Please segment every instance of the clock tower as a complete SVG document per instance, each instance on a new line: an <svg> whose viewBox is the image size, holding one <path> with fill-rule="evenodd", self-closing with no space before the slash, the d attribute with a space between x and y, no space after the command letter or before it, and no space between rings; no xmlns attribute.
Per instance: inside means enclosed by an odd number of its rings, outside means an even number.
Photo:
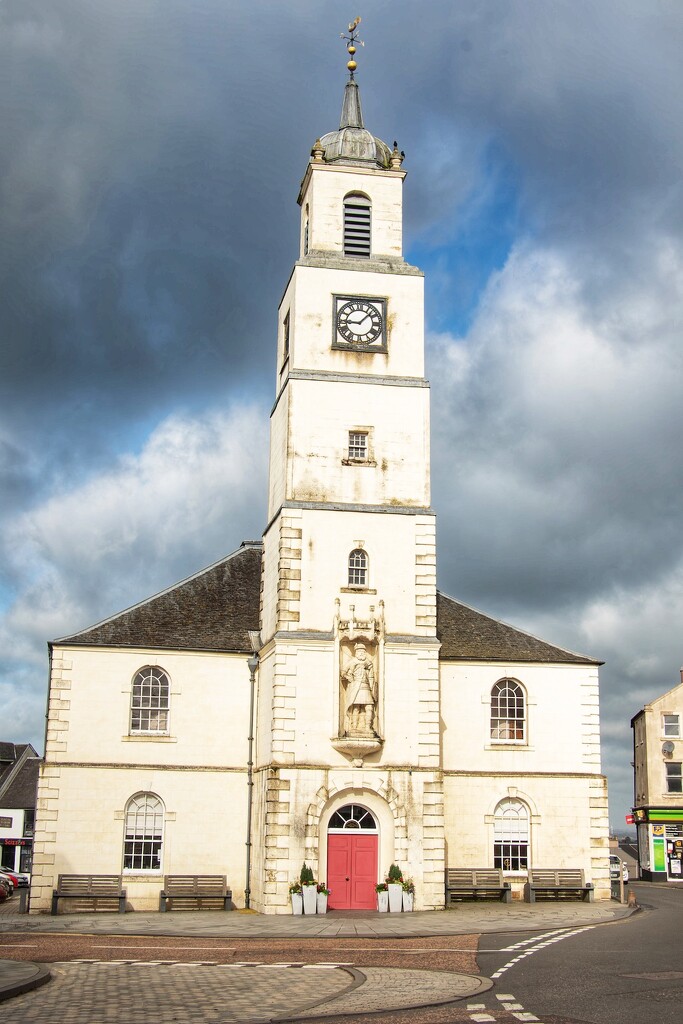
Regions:
<svg viewBox="0 0 683 1024"><path fill-rule="evenodd" d="M444 829L440 746L439 645L436 636L435 516L430 504L429 453L429 386L424 376L423 274L402 258L403 154L365 129L355 72L356 22L346 38L350 57L339 129L316 139L298 196L301 213L300 250L279 307L275 399L271 417L268 523L264 535L254 801L253 846L252 904L260 911L289 912L288 886L305 860L331 890L331 908L375 908L375 884L394 862L415 881L419 908L443 907Z"/></svg>

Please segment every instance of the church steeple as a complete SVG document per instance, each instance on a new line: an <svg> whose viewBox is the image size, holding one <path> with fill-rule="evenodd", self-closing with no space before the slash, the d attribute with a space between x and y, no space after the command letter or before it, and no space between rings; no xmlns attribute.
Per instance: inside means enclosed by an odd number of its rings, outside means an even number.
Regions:
<svg viewBox="0 0 683 1024"><path fill-rule="evenodd" d="M348 127L364 129L364 123L362 114L360 94L358 85L355 80L350 80L345 86L340 123L340 130Z"/></svg>

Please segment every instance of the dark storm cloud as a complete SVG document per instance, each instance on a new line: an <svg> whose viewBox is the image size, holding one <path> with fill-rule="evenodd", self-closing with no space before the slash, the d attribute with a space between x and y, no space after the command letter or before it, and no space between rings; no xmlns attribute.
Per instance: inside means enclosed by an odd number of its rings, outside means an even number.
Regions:
<svg viewBox="0 0 683 1024"><path fill-rule="evenodd" d="M40 744L44 640L112 613L220 556L246 536L259 536L265 514L264 431L273 385L276 308L298 246L297 188L314 138L337 125L346 59L338 37L350 15L333 3L160 0L7 0L0 6L3 146L0 152L0 466L4 499L2 544L4 683L34 740ZM433 406L433 502L439 514L440 587L564 645L609 659L603 678L605 745L617 807L627 802L628 745L623 725L644 699L669 687L678 667L681 549L681 313L682 13L677 2L488 0L420 3L367 1L363 16L359 75L367 126L406 150L405 229L407 256L425 266ZM30 693L30 712L16 694Z"/></svg>

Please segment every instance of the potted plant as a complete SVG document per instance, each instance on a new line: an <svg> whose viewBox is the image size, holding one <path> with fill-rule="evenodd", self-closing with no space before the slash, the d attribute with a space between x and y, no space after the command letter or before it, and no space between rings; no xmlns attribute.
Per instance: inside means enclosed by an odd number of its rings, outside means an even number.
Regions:
<svg viewBox="0 0 683 1024"><path fill-rule="evenodd" d="M328 898L330 891L326 886L324 882L319 882L317 886L317 894L316 909L318 914L326 914L327 910Z"/></svg>
<svg viewBox="0 0 683 1024"><path fill-rule="evenodd" d="M388 886L386 882L379 882L375 888L377 896L377 906L378 912L388 912Z"/></svg>
<svg viewBox="0 0 683 1024"><path fill-rule="evenodd" d="M292 915L301 915L303 912L303 899L301 883L297 880L290 885L289 888L292 906Z"/></svg>
<svg viewBox="0 0 683 1024"><path fill-rule="evenodd" d="M389 900L389 912L401 912L402 908L403 892L403 880L401 871L397 864L392 864L389 869L388 875L386 880L388 888Z"/></svg>
<svg viewBox="0 0 683 1024"><path fill-rule="evenodd" d="M302 888L303 898L303 912L308 915L316 913L317 895L317 887L312 870L304 861L300 874L300 880Z"/></svg>
<svg viewBox="0 0 683 1024"><path fill-rule="evenodd" d="M414 910L414 899L415 887L412 879L404 879L402 886L403 891L402 902L403 912L409 912Z"/></svg>

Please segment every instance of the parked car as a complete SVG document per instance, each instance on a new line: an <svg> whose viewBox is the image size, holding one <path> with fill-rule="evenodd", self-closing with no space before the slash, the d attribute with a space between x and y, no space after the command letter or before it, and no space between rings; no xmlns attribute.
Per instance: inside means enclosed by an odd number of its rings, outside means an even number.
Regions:
<svg viewBox="0 0 683 1024"><path fill-rule="evenodd" d="M610 877L611 881L619 881L620 874L623 870L623 878L624 884L627 884L629 880L629 874L627 865L616 855L610 855Z"/></svg>
<svg viewBox="0 0 683 1024"><path fill-rule="evenodd" d="M0 872L0 885L6 890L6 894L7 898L13 894L15 887L14 881L10 875Z"/></svg>
<svg viewBox="0 0 683 1024"><path fill-rule="evenodd" d="M10 878L15 888L20 887L28 887L30 883L30 875L25 873L21 873L5 868L0 868L0 874Z"/></svg>

